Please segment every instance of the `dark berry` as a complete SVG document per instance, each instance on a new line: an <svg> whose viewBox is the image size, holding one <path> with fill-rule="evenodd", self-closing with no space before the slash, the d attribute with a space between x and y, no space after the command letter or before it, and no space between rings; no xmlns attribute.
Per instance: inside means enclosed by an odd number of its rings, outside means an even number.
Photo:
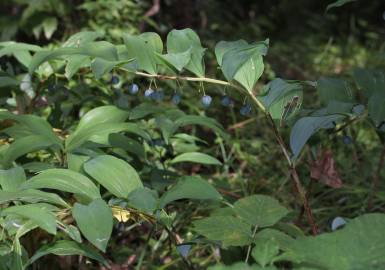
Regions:
<svg viewBox="0 0 385 270"><path fill-rule="evenodd" d="M131 84L128 89L130 94L134 95L138 93L139 89L138 85L134 83L135 84Z"/></svg>
<svg viewBox="0 0 385 270"><path fill-rule="evenodd" d="M347 145L352 143L352 138L350 136L346 135L344 135L342 141L343 139L343 143Z"/></svg>
<svg viewBox="0 0 385 270"><path fill-rule="evenodd" d="M172 97L172 102L177 105L181 102L181 96L178 94L174 94Z"/></svg>
<svg viewBox="0 0 385 270"><path fill-rule="evenodd" d="M352 109L352 112L357 115L359 115L363 114L365 110L365 106L361 104L359 104L355 105Z"/></svg>
<svg viewBox="0 0 385 270"><path fill-rule="evenodd" d="M49 84L47 88L48 90L52 92L53 91L56 89L56 85L54 84Z"/></svg>
<svg viewBox="0 0 385 270"><path fill-rule="evenodd" d="M151 96L152 99L156 101L162 101L164 98L164 91L162 90L158 90L154 92Z"/></svg>
<svg viewBox="0 0 385 270"><path fill-rule="evenodd" d="M144 94L145 98L149 98L148 99L152 98L152 96L154 92L154 90L150 88L146 89L148 90L145 90Z"/></svg>
<svg viewBox="0 0 385 270"><path fill-rule="evenodd" d="M119 78L117 76L113 75L111 78L111 84L114 85L118 84L119 82Z"/></svg>
<svg viewBox="0 0 385 270"><path fill-rule="evenodd" d="M202 104L205 108L209 107L212 101L212 97L207 95L205 95L201 98L201 102Z"/></svg>
<svg viewBox="0 0 385 270"><path fill-rule="evenodd" d="M222 105L227 107L232 105L233 103L232 99L228 96L223 96L221 100L221 103Z"/></svg>
<svg viewBox="0 0 385 270"><path fill-rule="evenodd" d="M240 110L240 114L244 116L247 116L251 114L252 109L250 105L248 104L244 105L243 105Z"/></svg>

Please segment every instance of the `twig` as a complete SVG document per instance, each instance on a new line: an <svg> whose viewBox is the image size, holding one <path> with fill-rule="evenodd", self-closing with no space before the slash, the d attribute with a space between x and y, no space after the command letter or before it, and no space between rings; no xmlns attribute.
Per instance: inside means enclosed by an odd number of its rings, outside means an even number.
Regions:
<svg viewBox="0 0 385 270"><path fill-rule="evenodd" d="M179 244L178 241L178 240L174 233L168 228L166 227L168 226L164 226L164 228L167 232L169 235L171 240L174 244L175 246ZM191 263L186 258L182 256L180 256L185 265L186 265L187 269L191 270L195 270L195 269Z"/></svg>
<svg viewBox="0 0 385 270"><path fill-rule="evenodd" d="M240 122L230 126L230 127L227 128L228 132L229 131L237 129L242 128L248 124L253 122L256 118L252 118L248 119L244 121Z"/></svg>
<svg viewBox="0 0 385 270"><path fill-rule="evenodd" d="M151 17L158 13L160 9L160 0L153 0L153 4L149 10L144 14L144 17ZM145 20L142 20L141 24L140 24L139 28L141 31L142 32L144 28L145 24Z"/></svg>
<svg viewBox="0 0 385 270"><path fill-rule="evenodd" d="M270 114L267 114L267 117L272 128L277 141L285 157L286 157L289 168L291 174L291 178L293 181L294 186L299 196L304 208L307 218L309 224L311 228L313 235L318 234L318 229L315 223L310 205L307 197L306 192L302 185L294 163L292 161L290 157L289 153L281 136Z"/></svg>

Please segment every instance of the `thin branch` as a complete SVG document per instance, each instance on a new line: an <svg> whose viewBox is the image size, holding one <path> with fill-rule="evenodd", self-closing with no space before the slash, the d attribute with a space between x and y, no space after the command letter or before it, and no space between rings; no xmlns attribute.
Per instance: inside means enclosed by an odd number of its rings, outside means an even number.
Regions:
<svg viewBox="0 0 385 270"><path fill-rule="evenodd" d="M286 146L270 114L266 114L270 124L274 132L275 137L288 163L292 181L303 205L307 218L308 223L311 227L313 235L318 234L318 228L315 223L311 208L307 196L306 191L302 185L294 163L292 161Z"/></svg>
<svg viewBox="0 0 385 270"><path fill-rule="evenodd" d="M250 256L252 244L253 243L249 244L247 251L246 257L245 259L245 263L249 263L248 262ZM259 226L255 225L252 236L253 241L254 240L258 227Z"/></svg>

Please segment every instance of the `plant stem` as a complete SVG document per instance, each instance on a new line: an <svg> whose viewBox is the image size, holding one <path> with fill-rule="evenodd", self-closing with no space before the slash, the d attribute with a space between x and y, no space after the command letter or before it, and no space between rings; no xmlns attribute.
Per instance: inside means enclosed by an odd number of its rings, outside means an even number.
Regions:
<svg viewBox="0 0 385 270"><path fill-rule="evenodd" d="M172 231L171 229L170 229L166 226L164 226L164 228L167 232L170 238L169 238L173 243L176 247L179 243L178 242L178 240L175 235ZM187 268L187 269L192 270L196 269L193 266L188 259L182 256L180 256L183 262Z"/></svg>
<svg viewBox="0 0 385 270"><path fill-rule="evenodd" d="M245 263L248 263L249 257L250 257L252 242L248 247L246 256L245 261ZM254 240L258 227L259 226L255 225L252 236L253 241Z"/></svg>
<svg viewBox="0 0 385 270"><path fill-rule="evenodd" d="M150 78L154 78L162 80L181 80L195 82L203 82L217 84L231 87L246 95L253 101L254 105L265 113L268 119L270 125L274 132L275 137L287 161L291 175L291 178L305 210L308 222L311 227L312 232L315 236L318 232L318 229L314 221L313 215L306 194L306 192L302 185L300 181L299 176L296 170L295 165L292 161L288 150L270 114L266 110L263 104L254 95L251 91L247 91L241 87L226 81L203 77L172 76L167 75L155 74L151 74L137 71L135 72L122 68L119 69L125 70L123 71L134 73L135 75Z"/></svg>
<svg viewBox="0 0 385 270"><path fill-rule="evenodd" d="M295 165L292 161L286 146L270 114L267 115L268 120L274 132L275 137L287 161L289 168L292 181L297 192L303 205L307 218L308 224L310 225L313 235L318 234L318 229L315 223L312 212L306 193L306 191L302 185L297 171Z"/></svg>

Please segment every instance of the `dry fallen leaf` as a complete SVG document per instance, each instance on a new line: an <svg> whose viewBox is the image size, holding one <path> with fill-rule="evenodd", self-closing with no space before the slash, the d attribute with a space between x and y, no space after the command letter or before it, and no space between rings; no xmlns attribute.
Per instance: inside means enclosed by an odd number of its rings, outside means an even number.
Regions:
<svg viewBox="0 0 385 270"><path fill-rule="evenodd" d="M335 163L332 152L330 150L326 150L321 152L317 159L311 165L311 178L315 179L319 181L324 184L334 188L340 188L342 185L342 181L338 172L336 168Z"/></svg>

